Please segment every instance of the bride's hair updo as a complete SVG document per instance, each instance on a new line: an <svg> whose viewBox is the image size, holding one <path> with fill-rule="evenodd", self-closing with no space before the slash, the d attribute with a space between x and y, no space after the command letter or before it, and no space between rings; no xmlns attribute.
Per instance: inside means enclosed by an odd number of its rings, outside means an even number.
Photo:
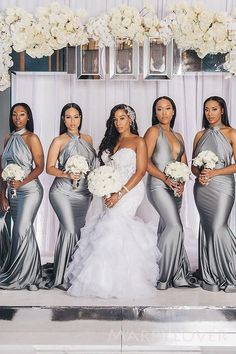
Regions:
<svg viewBox="0 0 236 354"><path fill-rule="evenodd" d="M136 115L134 109L130 106L123 104L118 104L111 109L110 115L106 123L106 130L105 135L99 147L98 157L101 163L102 163L101 157L104 150L108 151L109 155L112 155L114 149L117 144L118 138L119 138L119 134L114 124L114 120L115 114L117 110L123 110L128 114L132 121L132 125L130 126L130 130L132 134L139 135L138 133L138 129L136 121Z"/></svg>

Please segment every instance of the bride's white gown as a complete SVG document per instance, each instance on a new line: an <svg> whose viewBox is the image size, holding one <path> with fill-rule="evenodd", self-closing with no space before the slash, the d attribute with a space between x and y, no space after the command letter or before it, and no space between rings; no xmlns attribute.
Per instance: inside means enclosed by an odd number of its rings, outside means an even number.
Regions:
<svg viewBox="0 0 236 354"><path fill-rule="evenodd" d="M155 287L159 276L159 269L157 264L160 254L157 248L157 239L156 230L143 223L144 222L134 216L144 196L144 183L141 181L118 202L113 208L107 209L95 219L87 223L81 230L81 238L78 244L78 248L73 255L72 260L66 272L66 277L71 285L67 292L71 295L80 297L123 298L132 298L149 297L155 295L156 291ZM113 164L119 171L125 184L136 170L136 155L135 151L129 148L122 148L116 152L105 164Z"/></svg>

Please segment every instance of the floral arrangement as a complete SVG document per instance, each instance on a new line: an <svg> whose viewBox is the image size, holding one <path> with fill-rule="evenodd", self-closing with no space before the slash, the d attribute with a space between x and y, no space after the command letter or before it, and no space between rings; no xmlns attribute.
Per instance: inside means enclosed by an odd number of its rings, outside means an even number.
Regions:
<svg viewBox="0 0 236 354"><path fill-rule="evenodd" d="M120 191L123 185L122 179L117 169L111 166L104 165L104 166L99 167L90 172L88 176L88 188L91 193L99 197L108 196L112 193L116 193L116 192Z"/></svg>
<svg viewBox="0 0 236 354"><path fill-rule="evenodd" d="M107 14L103 14L103 15L95 17L90 18L86 24L86 28L88 35L88 37L94 39L92 40L98 41L100 47L109 46L113 44L114 40L112 35L108 26L109 17Z"/></svg>
<svg viewBox="0 0 236 354"><path fill-rule="evenodd" d="M142 43L144 38L144 29L142 25L142 18L137 8L136 7L123 4L112 9L108 12L108 27L111 33L114 38L118 38L126 40L128 43L133 40L139 43Z"/></svg>
<svg viewBox="0 0 236 354"><path fill-rule="evenodd" d="M144 7L141 11L140 13L142 16L142 25L144 29L144 33L145 37L154 37L159 38L160 42L164 43L166 45L169 43L173 35L172 30L170 24L169 18L164 19L160 21L158 18L154 8L151 4L146 1L144 1Z"/></svg>
<svg viewBox="0 0 236 354"><path fill-rule="evenodd" d="M182 2L174 5L171 13L168 17L173 33L173 37L175 40L178 47L184 50L191 49L195 50L200 58L203 58L206 54L211 53L211 54L224 53L231 51L232 47L232 33L230 29L230 24L233 20L223 12L215 12L206 8L205 6L200 4L192 5L186 2Z"/></svg>
<svg viewBox="0 0 236 354"><path fill-rule="evenodd" d="M8 164L3 170L2 173L2 177L4 181L18 180L22 181L26 176L26 174L25 172L19 165L11 163L12 164ZM11 193L12 194L12 198L16 198L16 191L14 188Z"/></svg>
<svg viewBox="0 0 236 354"><path fill-rule="evenodd" d="M215 153L209 150L205 150L201 152L193 159L193 165L200 168L214 169L219 159Z"/></svg>
<svg viewBox="0 0 236 354"><path fill-rule="evenodd" d="M202 59L206 54L228 53L225 66L231 73L236 73L236 61L235 56L232 52L236 47L233 38L234 31L231 25L235 23L235 15L230 16L222 12L215 12L200 4L192 5L187 2L177 3L170 9L170 13L160 21L153 7L145 0L143 8L139 11L136 7L123 4L111 10L106 14L87 19L86 11L82 9L73 11L67 6L54 2L47 6L38 8L35 16L18 7L11 7L0 13L0 91L4 90L11 85L8 71L12 64L11 56L12 48L19 52L25 50L32 58L52 55L54 51L70 45L75 46L88 43L89 38L99 41L99 46L110 46L117 37L129 44L134 40L140 44L148 37L158 37L165 45L173 38L181 50L194 49Z"/></svg>
<svg viewBox="0 0 236 354"><path fill-rule="evenodd" d="M69 157L65 165L65 172L76 174L80 174L82 179L86 175L89 170L89 167L87 161L85 157L80 155L75 155L70 157ZM76 189L77 187L77 181L75 180L73 180L72 186L73 184L73 189Z"/></svg>
<svg viewBox="0 0 236 354"><path fill-rule="evenodd" d="M184 163L176 161L175 162L171 162L167 164L164 170L165 175L170 178L171 178L171 180L177 183L184 183L188 181L191 172L189 167ZM174 195L178 197L180 196L174 189Z"/></svg>
<svg viewBox="0 0 236 354"><path fill-rule="evenodd" d="M49 56L56 50L60 49L68 45L75 46L88 43L88 36L85 30L84 24L86 17L86 13L83 9L74 13L69 7L54 2L46 7L39 7L36 13L36 19L33 28L33 42L29 48L26 51L30 56L39 58L45 55L45 51Z"/></svg>

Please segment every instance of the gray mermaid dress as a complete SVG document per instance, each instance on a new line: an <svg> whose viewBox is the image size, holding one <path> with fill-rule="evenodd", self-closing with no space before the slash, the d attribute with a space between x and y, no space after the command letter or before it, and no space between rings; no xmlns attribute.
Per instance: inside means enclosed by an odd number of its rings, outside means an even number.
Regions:
<svg viewBox="0 0 236 354"><path fill-rule="evenodd" d="M227 292L236 292L236 238L228 226L228 220L234 203L235 195L235 183L233 174L229 175L214 176L208 185L202 186L196 178L194 189L195 202L200 216L199 239L199 268L202 279L202 286L205 290L214 291L223 290ZM224 168L230 165L233 153L232 148L228 140L221 132L219 127L210 127L205 132L195 148L194 158L202 151L207 150L211 150L218 156L219 160L216 165L216 169Z"/></svg>
<svg viewBox="0 0 236 354"><path fill-rule="evenodd" d="M147 180L147 195L149 200L158 213L160 217L157 234L158 234L158 240L157 245L162 255L159 265L160 269L160 276L157 285L157 289L164 290L169 287L192 286L191 281L193 281L190 271L190 266L184 246L184 236L182 223L180 217L180 210L182 202L182 197L175 197L173 191L165 185L166 184L159 179L149 174ZM154 165L161 171L163 171L167 164L174 160L173 158L172 149L161 126L159 124L159 136L151 159ZM176 159L176 161L181 161L181 158L184 153L184 145L173 131L180 145L180 150Z"/></svg>
<svg viewBox="0 0 236 354"><path fill-rule="evenodd" d="M2 267L0 273L0 289L22 289L26 288L30 290L37 289L41 280L41 264L39 251L34 231L33 223L42 200L43 194L43 189L40 182L37 178L17 189L16 194L16 198L12 198L11 188L8 188L8 198L10 206L10 213L13 220L13 227L11 235L10 245L8 254ZM12 134L6 146L2 155L2 169L11 163L15 163L24 169L27 176L33 168L33 160L31 152L21 135L26 131L24 128L19 131Z"/></svg>
<svg viewBox="0 0 236 354"><path fill-rule="evenodd" d="M52 206L58 218L60 223L54 256L53 279L50 286L58 286L62 288L66 288L64 281L64 273L71 259L73 253L80 238L80 229L84 226L86 216L92 197L88 189L86 177L79 180L77 189L72 189L72 181L67 178L62 178L56 177L49 191L49 198ZM77 154L84 156L87 160L90 170L95 169L96 159L95 151L92 146L83 139L67 132L71 139L69 141L61 152L58 159L58 168L62 170L65 168L65 165L68 158Z"/></svg>

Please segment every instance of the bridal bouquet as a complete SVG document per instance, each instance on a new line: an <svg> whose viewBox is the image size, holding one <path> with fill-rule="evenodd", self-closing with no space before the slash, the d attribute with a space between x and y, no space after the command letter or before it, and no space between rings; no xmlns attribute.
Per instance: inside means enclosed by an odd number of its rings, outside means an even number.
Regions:
<svg viewBox="0 0 236 354"><path fill-rule="evenodd" d="M19 165L11 163L12 164L8 164L3 170L2 173L2 177L4 181L18 180L22 181L26 176L25 172ZM16 198L17 197L15 188L11 191L12 197L12 198Z"/></svg>
<svg viewBox="0 0 236 354"><path fill-rule="evenodd" d="M91 172L89 173L88 178L88 188L91 193L97 196L103 197L104 196L108 196L112 193L116 193L117 192L122 188L123 184L123 182L118 170L111 166L107 166L105 165L95 169Z"/></svg>
<svg viewBox="0 0 236 354"><path fill-rule="evenodd" d="M86 175L89 170L89 167L87 161L85 157L77 154L68 158L65 165L65 172L76 174L80 174L82 179ZM73 189L76 189L77 187L77 180L73 180L72 185L73 185Z"/></svg>
<svg viewBox="0 0 236 354"><path fill-rule="evenodd" d="M184 183L188 181L191 172L189 167L184 163L176 161L175 162L171 162L167 164L164 170L165 175L170 178L171 178L171 180L177 183ZM178 197L180 196L176 190L174 190L174 195Z"/></svg>
<svg viewBox="0 0 236 354"><path fill-rule="evenodd" d="M216 154L213 152L209 150L205 150L201 152L193 159L193 165L200 168L213 169L215 168L216 164L218 161L219 160Z"/></svg>

